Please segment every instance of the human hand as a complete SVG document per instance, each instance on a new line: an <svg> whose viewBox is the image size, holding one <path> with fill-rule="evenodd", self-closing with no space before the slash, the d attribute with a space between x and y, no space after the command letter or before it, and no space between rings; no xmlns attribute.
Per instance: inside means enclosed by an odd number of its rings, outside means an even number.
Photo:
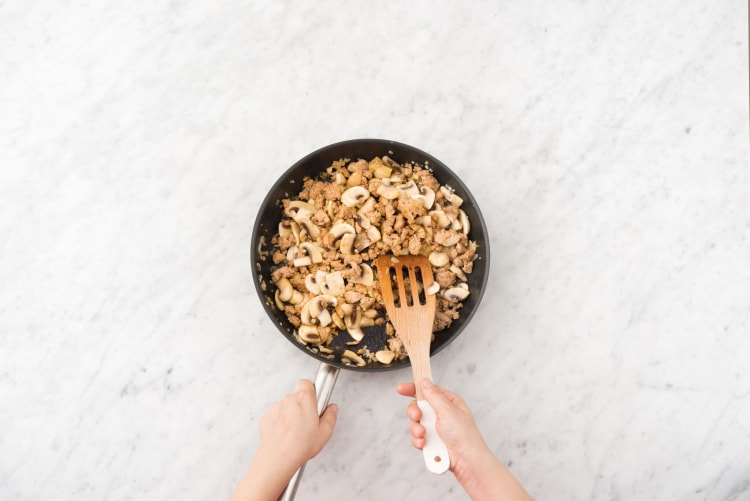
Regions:
<svg viewBox="0 0 750 501"><path fill-rule="evenodd" d="M467 458L475 458L479 455L487 455L489 451L479 431L469 408L461 397L425 379L422 387L425 398L435 410L436 416L436 430L448 448L450 459L450 471L461 470ZM413 447L421 450L425 445L425 429L420 423L422 413L414 399L407 408L407 415L411 420L410 429ZM409 397L415 397L415 383L400 383L397 388L399 394Z"/></svg>
<svg viewBox="0 0 750 501"><path fill-rule="evenodd" d="M261 442L251 466L231 497L231 501L272 501L278 499L298 468L319 453L331 437L336 423L338 408L334 403L327 407L322 416L318 416L315 388L309 380L300 380L296 386L295 392L286 396L280 401L273 404L261 419L260 428Z"/></svg>
<svg viewBox="0 0 750 501"><path fill-rule="evenodd" d="M319 453L332 436L336 422L338 407L334 404L329 405L319 418L318 414L315 388L310 380L300 380L296 386L295 392L287 395L280 401L273 404L261 419L260 428L261 441L259 450L272 460L291 465L296 469Z"/></svg>
<svg viewBox="0 0 750 501"><path fill-rule="evenodd" d="M450 469L472 499L478 501L502 499L509 501L532 501L531 497L498 459L492 453L487 446L467 405L461 397L425 379L422 382L423 395L435 411L437 432L447 446L450 457ZM407 415L411 419L410 428L413 446L421 450L425 445L425 429L419 422L423 416L414 399L407 408ZM415 397L415 383L400 383L397 388L399 394L409 397Z"/></svg>

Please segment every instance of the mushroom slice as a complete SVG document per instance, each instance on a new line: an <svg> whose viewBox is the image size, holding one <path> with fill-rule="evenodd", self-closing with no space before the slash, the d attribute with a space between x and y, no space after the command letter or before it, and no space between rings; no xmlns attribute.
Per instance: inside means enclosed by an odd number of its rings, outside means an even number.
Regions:
<svg viewBox="0 0 750 501"><path fill-rule="evenodd" d="M331 228L330 233L333 238L333 242L335 242L346 234L355 234L356 232L353 226L347 223L341 221L334 224Z"/></svg>
<svg viewBox="0 0 750 501"><path fill-rule="evenodd" d="M341 272L338 271L329 273L325 276L325 282L320 283L320 291L324 294L335 296L343 295L345 291L345 283Z"/></svg>
<svg viewBox="0 0 750 501"><path fill-rule="evenodd" d="M310 315L314 318L318 318L325 309L329 306L335 307L337 303L337 299L329 295L323 294L312 298L308 304L309 306L309 311Z"/></svg>
<svg viewBox="0 0 750 501"><path fill-rule="evenodd" d="M446 186L441 186L440 189L441 192L447 201L452 205L456 207L460 207L463 202L463 199L457 195L455 193L452 189Z"/></svg>
<svg viewBox="0 0 750 501"><path fill-rule="evenodd" d="M325 309L320 312L320 313L317 318L320 325L324 327L329 326L332 322L332 316L330 312L326 309Z"/></svg>
<svg viewBox="0 0 750 501"><path fill-rule="evenodd" d="M444 228L450 226L451 222L450 218L446 214L443 210L434 210L429 212L429 214L434 221L436 222L439 227Z"/></svg>
<svg viewBox="0 0 750 501"><path fill-rule="evenodd" d="M320 235L320 231L319 227L312 222L308 217L303 217L297 220L301 228L305 230L313 239L317 239Z"/></svg>
<svg viewBox="0 0 750 501"><path fill-rule="evenodd" d="M435 192L431 188L427 187L422 187L420 191L421 194L424 198L424 204L426 209L431 209L434 204L435 198Z"/></svg>
<svg viewBox="0 0 750 501"><path fill-rule="evenodd" d="M289 205L285 211L285 214L293 218L294 220L299 222L300 219L308 218L312 216L316 211L315 205L309 203L297 200L289 203Z"/></svg>
<svg viewBox="0 0 750 501"><path fill-rule="evenodd" d="M284 303L280 300L280 293L278 289L277 289L274 296L275 304L278 310L283 311L285 307Z"/></svg>
<svg viewBox="0 0 750 501"><path fill-rule="evenodd" d="M458 302L463 300L467 298L470 293L468 288L458 287L453 287L448 289L443 292L443 297L453 302Z"/></svg>
<svg viewBox="0 0 750 501"><path fill-rule="evenodd" d="M354 243L355 239L355 234L345 234L341 239L339 246L340 251L345 255L351 255L353 252Z"/></svg>
<svg viewBox="0 0 750 501"><path fill-rule="evenodd" d="M293 231L292 229L293 225L298 225L295 221L284 220L279 223L278 230L279 236L284 237L288 237L293 235Z"/></svg>
<svg viewBox="0 0 750 501"><path fill-rule="evenodd" d="M399 198L400 192L398 188L394 186L386 184L384 178L383 182L376 192L379 195L387 199L392 200Z"/></svg>
<svg viewBox="0 0 750 501"><path fill-rule="evenodd" d="M362 179L362 174L359 172L355 172L351 174L347 180L347 186L352 187L360 185L361 182L363 178Z"/></svg>
<svg viewBox="0 0 750 501"><path fill-rule="evenodd" d="M293 290L292 296L289 301L289 303L294 305L298 304L302 302L304 298L304 295L299 291L295 289L296 290Z"/></svg>
<svg viewBox="0 0 750 501"><path fill-rule="evenodd" d="M374 198L368 198L365 202L359 210L358 208L357 214L367 217L366 216L373 210L375 206L376 202Z"/></svg>
<svg viewBox="0 0 750 501"><path fill-rule="evenodd" d="M321 337L316 326L309 324L302 324L298 329L298 334L302 340L308 343L317 343L321 342Z"/></svg>
<svg viewBox="0 0 750 501"><path fill-rule="evenodd" d="M311 259L313 263L321 263L323 260L322 254L322 250L318 246L311 242L303 242L300 246L300 248L305 250L307 254Z"/></svg>
<svg viewBox="0 0 750 501"><path fill-rule="evenodd" d="M470 223L467 215L463 210L459 209L459 219L461 226L461 230L462 230L464 234L469 235L468 234L470 230Z"/></svg>
<svg viewBox="0 0 750 501"><path fill-rule="evenodd" d="M356 222L360 227L361 228L366 230L370 228L372 225L370 221L366 215L359 213L358 213L356 217Z"/></svg>
<svg viewBox="0 0 750 501"><path fill-rule="evenodd" d="M361 284L367 286L373 285L374 280L374 273L372 268L367 264L363 263L360 265L355 264L357 263L352 263L352 267L353 273L350 282Z"/></svg>
<svg viewBox="0 0 750 501"><path fill-rule="evenodd" d="M360 328L366 327L370 327L375 325L375 323L374 319L366 317L363 317L360 322Z"/></svg>
<svg viewBox="0 0 750 501"><path fill-rule="evenodd" d="M298 252L298 248L295 244L295 246L291 246L287 251L286 257L288 261L293 261L297 256Z"/></svg>
<svg viewBox="0 0 750 501"><path fill-rule="evenodd" d="M303 324L307 324L309 325L313 324L314 320L310 313L310 300L301 307L300 314L300 319Z"/></svg>
<svg viewBox="0 0 750 501"><path fill-rule="evenodd" d="M401 194L405 195L410 197L416 195L420 195L420 191L414 181L409 181L408 183L402 184L397 186Z"/></svg>
<svg viewBox="0 0 750 501"><path fill-rule="evenodd" d="M415 219L415 223L420 224L426 227L430 227L432 223L432 218L428 215L424 215L426 216L421 216Z"/></svg>
<svg viewBox="0 0 750 501"><path fill-rule="evenodd" d="M440 290L440 286L438 282L434 282L425 288L425 291L426 295L435 295Z"/></svg>
<svg viewBox="0 0 750 501"><path fill-rule="evenodd" d="M294 289L290 281L286 278L282 277L275 283L279 290L279 299L284 302L286 302L290 300L292 296Z"/></svg>
<svg viewBox="0 0 750 501"><path fill-rule="evenodd" d="M450 261L448 255L442 252L437 251L433 251L428 257L428 259L432 265L438 268L447 265Z"/></svg>
<svg viewBox="0 0 750 501"><path fill-rule="evenodd" d="M380 240L381 238L381 234L380 230L376 227L372 226L366 230L366 232L367 236L370 241L371 244Z"/></svg>
<svg viewBox="0 0 750 501"><path fill-rule="evenodd" d="M334 178L337 185L342 185L346 184L347 179L345 175L341 172L337 172Z"/></svg>
<svg viewBox="0 0 750 501"><path fill-rule="evenodd" d="M383 364L388 365L393 361L395 357L395 353L389 350L381 350L377 352L376 351L375 356L376 360Z"/></svg>
<svg viewBox="0 0 750 501"><path fill-rule="evenodd" d="M342 357L347 359L352 362L356 363L356 365L361 367L366 365L365 360L361 358L358 354L350 350L345 350Z"/></svg>
<svg viewBox="0 0 750 501"><path fill-rule="evenodd" d="M348 207L354 207L364 202L370 195L368 190L362 186L353 186L342 193L341 202Z"/></svg>
<svg viewBox="0 0 750 501"><path fill-rule="evenodd" d="M347 331L352 338L352 339L358 343L364 338L364 333L361 328L357 327L358 328L351 328L347 329Z"/></svg>
<svg viewBox="0 0 750 501"><path fill-rule="evenodd" d="M454 273L461 280L465 282L469 279L468 278L461 268L454 264L453 263L450 267L450 271Z"/></svg>
<svg viewBox="0 0 750 501"><path fill-rule="evenodd" d="M295 267L299 267L308 266L312 264L312 258L309 256L302 256L304 257L300 257L293 260L293 264Z"/></svg>
<svg viewBox="0 0 750 501"><path fill-rule="evenodd" d="M380 179L385 178L389 178L392 173L392 168L382 164L379 164L373 171L373 176Z"/></svg>
<svg viewBox="0 0 750 501"><path fill-rule="evenodd" d="M320 285L325 281L325 272L319 269L316 275L310 274L305 277L305 285L308 291L314 294L321 294ZM321 274L323 275L321 279Z"/></svg>
<svg viewBox="0 0 750 501"><path fill-rule="evenodd" d="M346 330L346 326L343 320L340 315L336 312L334 311L331 315L334 324L335 324L338 329L342 330Z"/></svg>
<svg viewBox="0 0 750 501"><path fill-rule="evenodd" d="M336 209L336 204L333 200L329 200L326 205L326 213L328 214L329 218L333 219L335 217Z"/></svg>

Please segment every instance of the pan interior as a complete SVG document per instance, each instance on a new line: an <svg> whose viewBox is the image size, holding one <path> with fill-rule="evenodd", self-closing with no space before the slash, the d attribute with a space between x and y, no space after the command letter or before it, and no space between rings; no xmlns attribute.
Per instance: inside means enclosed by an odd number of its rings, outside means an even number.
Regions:
<svg viewBox="0 0 750 501"><path fill-rule="evenodd" d="M334 161L346 158L354 160L361 158L369 160L376 156L389 156L399 163L411 162L430 168L441 185L448 185L465 201L461 206L472 223L469 238L479 245L473 271L468 277L468 283L471 294L464 302L460 315L449 328L437 332L431 346L431 355L439 352L461 333L475 312L484 292L489 272L489 250L485 223L473 197L461 180L444 164L427 153L407 145L391 141L375 139L345 141L327 146L304 157L287 170L270 189L260 208L253 230L251 256L254 283L267 313L282 334L297 347L316 359L344 369L362 371L381 371L395 369L409 365L408 359L398 360L386 366L376 362L362 367L342 363L338 357L347 349L355 351L365 343L372 352L383 348L386 343L386 335L384 326L364 327L365 337L359 345L352 346L345 344L352 339L344 330L334 337L331 347L336 355L332 360L314 348L301 344L294 339L294 327L282 312L277 309L273 298L275 290L270 276L276 267L270 257L272 251L270 242L276 233L282 216L282 199L296 196L301 189L305 177L318 178Z"/></svg>

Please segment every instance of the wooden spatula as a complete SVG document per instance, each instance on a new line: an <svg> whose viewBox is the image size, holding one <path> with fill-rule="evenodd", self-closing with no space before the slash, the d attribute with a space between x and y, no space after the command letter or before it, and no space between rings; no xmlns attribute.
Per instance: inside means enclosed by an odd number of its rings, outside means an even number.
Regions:
<svg viewBox="0 0 750 501"><path fill-rule="evenodd" d="M410 358L416 390L417 404L422 412L421 424L426 429L423 452L426 465L430 472L441 474L449 469L450 463L447 447L436 432L436 416L432 407L424 398L421 387L421 380L426 379L432 380L430 361L430 346L436 306L436 296L426 292L434 281L430 263L425 256L397 256L384 255L375 260L384 304L389 317Z"/></svg>

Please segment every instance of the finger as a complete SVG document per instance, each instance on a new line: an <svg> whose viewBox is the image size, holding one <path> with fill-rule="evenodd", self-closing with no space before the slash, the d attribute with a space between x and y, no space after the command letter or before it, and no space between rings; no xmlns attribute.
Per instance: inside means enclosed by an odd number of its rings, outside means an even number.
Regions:
<svg viewBox="0 0 750 501"><path fill-rule="evenodd" d="M411 420L416 421L420 421L422 417L421 410L414 400L407 408L407 415Z"/></svg>
<svg viewBox="0 0 750 501"><path fill-rule="evenodd" d="M424 438L412 438L412 445L417 449L421 450L425 447L426 442Z"/></svg>
<svg viewBox="0 0 750 501"><path fill-rule="evenodd" d="M295 389L295 393L310 393L315 394L315 389L313 384L310 380L302 379L297 382Z"/></svg>
<svg viewBox="0 0 750 501"><path fill-rule="evenodd" d="M397 389L398 393L404 396L411 397L415 397L416 394L414 382L408 383L402 383L398 384Z"/></svg>
<svg viewBox="0 0 750 501"><path fill-rule="evenodd" d="M413 438L424 438L425 436L425 428L420 424L416 422L412 422L410 426L410 432Z"/></svg>
<svg viewBox="0 0 750 501"><path fill-rule="evenodd" d="M329 404L320 418L319 427L320 434L324 444L329 440L333 433L337 421L338 407L336 404Z"/></svg>
<svg viewBox="0 0 750 501"><path fill-rule="evenodd" d="M435 410L438 415L444 412L452 412L454 405L447 395L445 394L443 389L435 385L429 380L426 379L422 381L422 387L425 398Z"/></svg>

